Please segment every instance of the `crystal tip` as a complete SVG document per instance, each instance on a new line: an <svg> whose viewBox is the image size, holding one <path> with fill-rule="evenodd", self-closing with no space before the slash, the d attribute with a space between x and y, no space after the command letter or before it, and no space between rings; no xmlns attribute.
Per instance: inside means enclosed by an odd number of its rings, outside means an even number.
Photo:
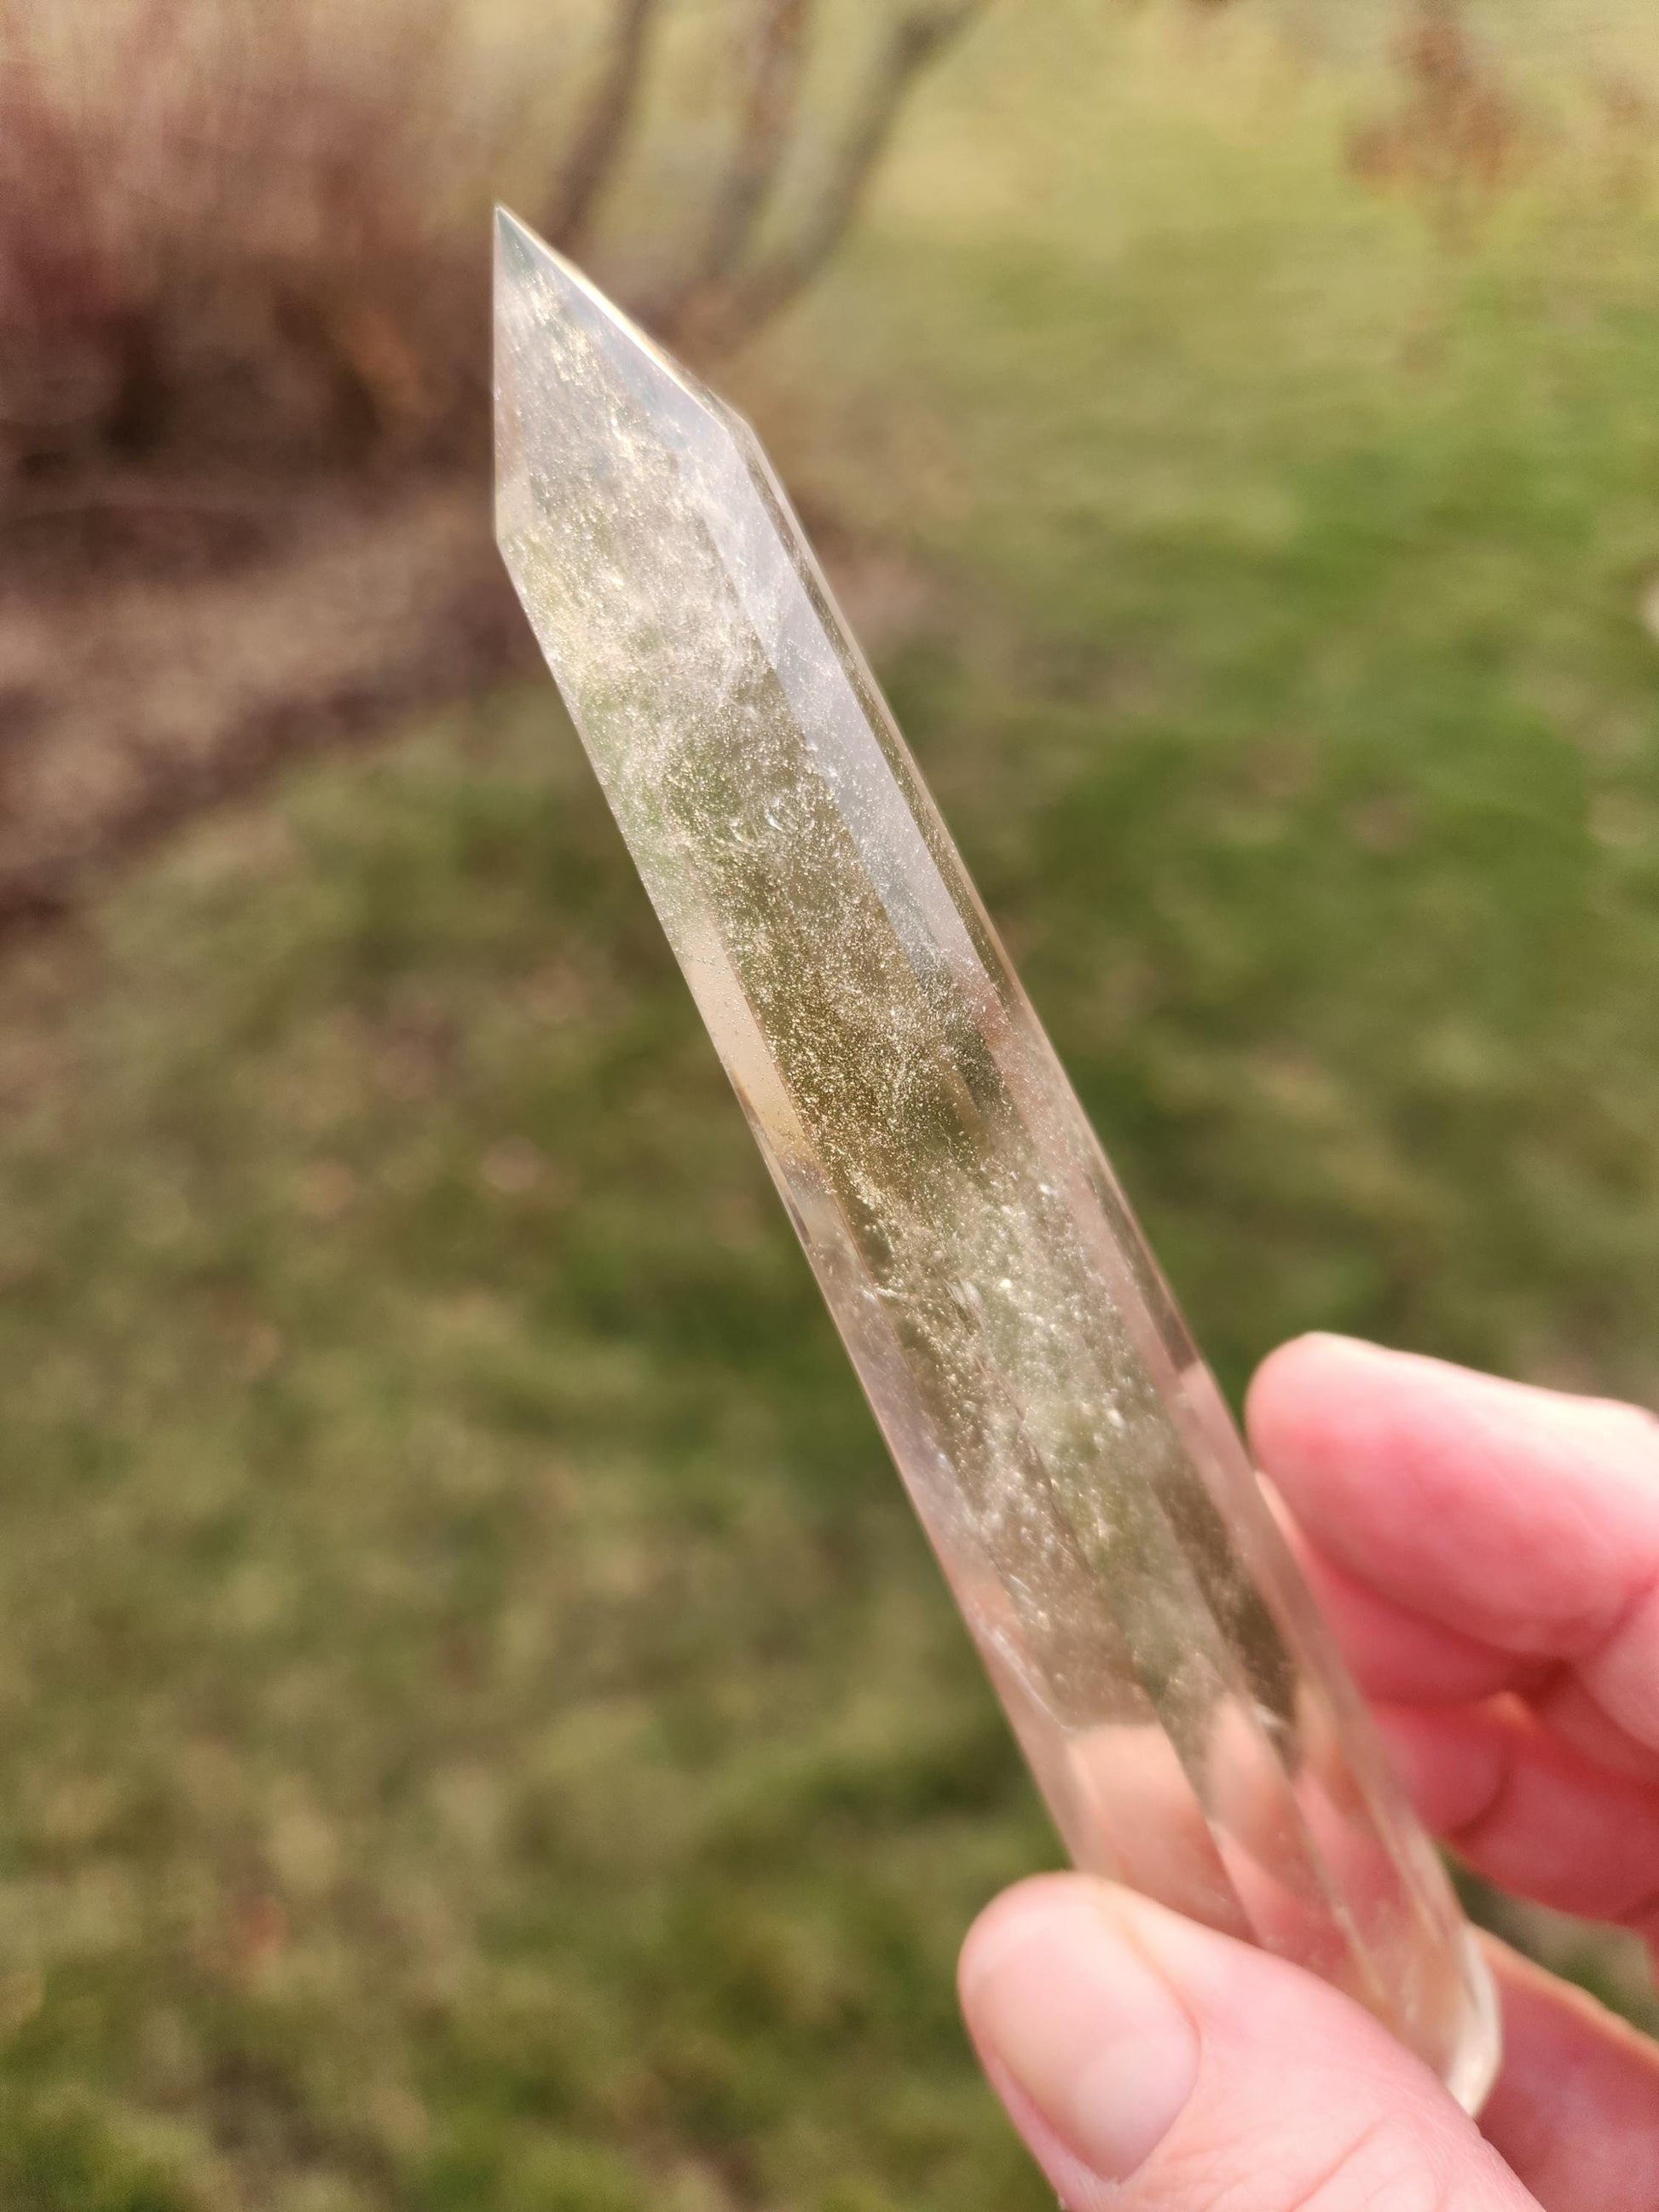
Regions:
<svg viewBox="0 0 1659 2212"><path fill-rule="evenodd" d="M647 362L710 414L729 421L730 412L707 387L642 329L583 271L507 207L498 203L495 208L495 315L498 331L527 298L534 301L534 320L550 339L562 329L579 328L618 363L630 354Z"/></svg>

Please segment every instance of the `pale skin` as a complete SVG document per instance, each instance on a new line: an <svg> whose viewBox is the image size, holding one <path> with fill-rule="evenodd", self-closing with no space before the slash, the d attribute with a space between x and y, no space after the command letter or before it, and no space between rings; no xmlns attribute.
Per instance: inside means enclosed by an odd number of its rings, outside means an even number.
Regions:
<svg viewBox="0 0 1659 2212"><path fill-rule="evenodd" d="M1659 1959L1659 1422L1636 1408L1526 1388L1345 1340L1315 1336L1282 1347L1257 1374L1246 1413L1254 1456L1284 1501L1304 1565L1426 1820L1471 1867L1519 1894L1634 1930ZM987 1910L963 1948L961 1990L970 2033L1011 2117L1070 2212L1646 2212L1659 2206L1659 2046L1499 1945L1488 1946L1504 2014L1505 2063L1477 2128L1424 2067L1346 1999L1287 1964L1186 1922L1124 1890L1076 1875L1023 1883Z"/></svg>

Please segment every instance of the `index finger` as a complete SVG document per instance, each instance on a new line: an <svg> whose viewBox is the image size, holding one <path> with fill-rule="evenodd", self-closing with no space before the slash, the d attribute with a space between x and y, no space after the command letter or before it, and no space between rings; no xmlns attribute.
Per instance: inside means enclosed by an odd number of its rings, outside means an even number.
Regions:
<svg viewBox="0 0 1659 2212"><path fill-rule="evenodd" d="M1345 1574L1432 1639L1454 1637L1516 1659L1518 1673L1540 1661L1571 1667L1602 1713L1636 1742L1659 1748L1659 1422L1635 1408L1519 1385L1340 1338L1313 1336L1283 1347L1263 1364L1249 1393L1247 1419L1258 1467L1273 1481L1314 1547Z"/></svg>

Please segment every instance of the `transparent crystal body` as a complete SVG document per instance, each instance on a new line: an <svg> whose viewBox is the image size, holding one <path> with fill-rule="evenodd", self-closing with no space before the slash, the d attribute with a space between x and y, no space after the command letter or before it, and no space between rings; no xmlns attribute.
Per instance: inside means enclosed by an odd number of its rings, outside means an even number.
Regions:
<svg viewBox="0 0 1659 2212"><path fill-rule="evenodd" d="M1073 1861L1311 1968L1376 2013L1474 2108L1496 2064L1497 2030L1487 1979L1438 1859L1402 1799L1283 1540L1231 1422L753 434L534 236L504 214L496 226L497 535L505 560L964 1616Z"/></svg>

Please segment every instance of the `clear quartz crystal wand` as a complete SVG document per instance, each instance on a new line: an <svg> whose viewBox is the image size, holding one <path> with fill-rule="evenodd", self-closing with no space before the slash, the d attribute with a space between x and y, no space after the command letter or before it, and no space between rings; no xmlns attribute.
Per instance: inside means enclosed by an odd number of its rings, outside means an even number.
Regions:
<svg viewBox="0 0 1659 2212"><path fill-rule="evenodd" d="M1488 1982L1441 1865L1385 1768L1367 1717L1279 1536L1243 1444L750 429L525 227L501 212L495 249L497 537L507 566L802 1242L908 1487L1072 1857L1201 1920L1296 1960L1352 1995L1419 2053L1473 2110L1495 2070L1498 2032Z"/></svg>

